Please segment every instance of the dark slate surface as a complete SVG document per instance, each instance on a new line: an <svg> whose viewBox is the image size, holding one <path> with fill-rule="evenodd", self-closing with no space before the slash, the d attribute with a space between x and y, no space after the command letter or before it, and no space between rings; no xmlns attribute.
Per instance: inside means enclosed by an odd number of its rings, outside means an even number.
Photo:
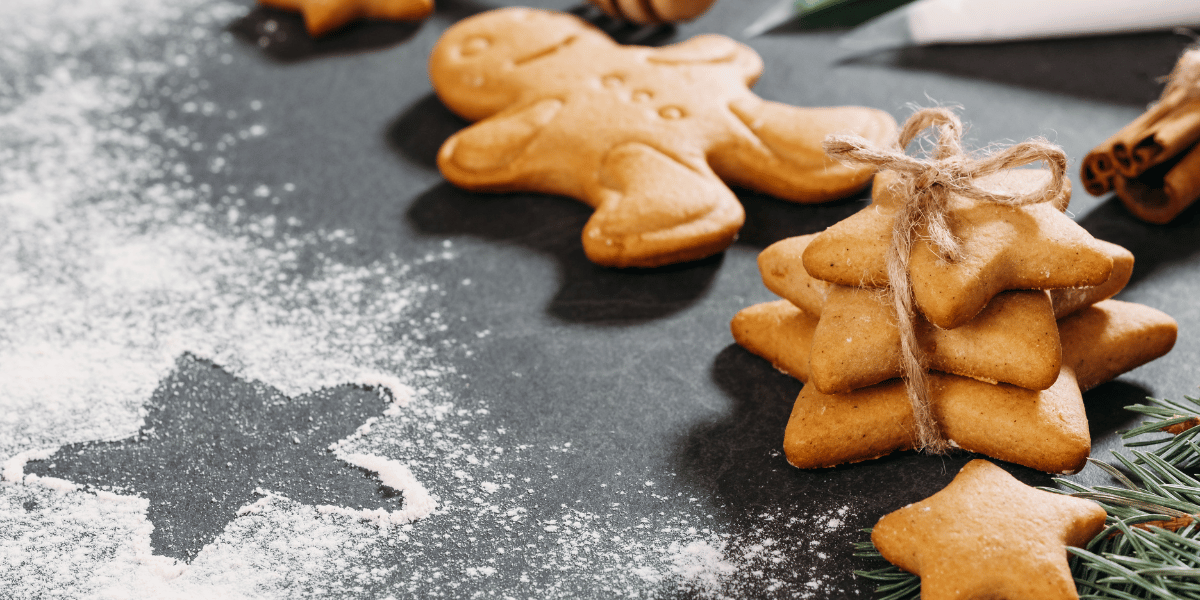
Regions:
<svg viewBox="0 0 1200 600"><path fill-rule="evenodd" d="M465 403L486 393L493 425L504 424L513 443L572 443L575 453L554 460L564 476L545 491L549 499L570 502L616 472L652 476L675 473L661 483L663 496L697 496L718 509L714 517L736 531L763 526L753 517L764 509L784 509L802 517L846 505L855 507L846 527L824 544L836 587L866 594L871 585L849 573L863 564L850 556L850 544L881 515L938 491L971 456L931 457L907 453L836 469L804 472L788 466L780 452L785 420L801 385L733 344L727 323L740 308L774 298L760 282L755 257L767 245L785 237L821 230L864 206L865 197L809 208L739 189L748 217L739 241L723 255L691 264L649 271L615 271L586 261L578 237L590 210L569 199L529 194L484 195L458 190L441 179L433 162L439 143L465 125L434 98L425 72L428 53L441 31L459 18L506 3L439 0L437 13L424 24L358 25L318 43L306 39L295 16L259 7L227 27L238 40L232 65L202 67L215 95L228 104L265 99L261 118L272 134L232 153L233 177L276 185L291 181L303 192L285 210L314 228L354 230L360 241L345 260L424 256L451 239L460 259L444 262L438 279L449 285L469 277L474 293L449 295L443 307L464 336L487 327L494 334L478 341L473 356L454 359L468 386L453 390ZM792 27L746 41L763 56L767 69L755 91L765 98L800 105L860 104L885 109L902 121L915 105L959 105L969 125L969 146L1045 135L1065 148L1075 164L1090 148L1138 114L1159 93L1155 77L1167 72L1188 39L1166 33L962 47L924 48L851 57L835 45L839 31ZM1127 246L1138 256L1133 281L1120 298L1153 305L1181 321L1180 342L1171 355L1086 394L1098 455L1117 444L1113 433L1133 420L1119 408L1148 394L1180 397L1197 386L1197 276L1194 257L1200 249L1200 214L1192 209L1170 227L1135 222L1115 200L1087 197L1076 178L1072 215L1095 236ZM721 0L706 17L648 38L665 44L710 31L741 39L741 30L776 0ZM176 376L195 394L214 386L234 395L272 394L182 363ZM800 528L777 532L784 545L798 546L814 533ZM1048 476L1009 465L1010 470L1029 483L1048 484ZM544 1L531 5L579 10L577 2ZM791 569L805 571L806 554L793 551ZM265 202L245 207L252 212L284 211ZM282 24L274 33L263 28L268 19ZM255 42L264 34L274 40L264 49ZM789 595L803 590L784 587L773 595ZM746 596L768 595L765 590L747 589ZM369 485L360 502L373 503Z"/></svg>

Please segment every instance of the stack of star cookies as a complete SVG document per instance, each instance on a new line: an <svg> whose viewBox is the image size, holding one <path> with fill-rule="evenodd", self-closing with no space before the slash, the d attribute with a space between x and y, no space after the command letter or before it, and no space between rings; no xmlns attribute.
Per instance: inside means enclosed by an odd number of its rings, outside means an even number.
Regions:
<svg viewBox="0 0 1200 600"><path fill-rule="evenodd" d="M1047 202L1010 206L951 195L946 216L949 228L962 244L958 260L946 261L918 234L907 265L915 309L912 322L928 378L929 408L941 436L951 445L1048 472L1066 473L1081 469L1091 449L1082 392L1168 352L1175 342L1176 323L1153 308L1109 299L1126 285L1132 273L1133 255L1122 247L1095 239L1065 215L1070 186L1063 193ZM796 402L785 433L785 450L790 463L801 468L826 467L874 458L918 446L913 406L902 380L900 335L885 262L895 217L911 188L900 185L898 174L886 170L876 177L872 205L821 233L782 240L760 253L759 266L765 285L784 300L751 306L738 313L731 324L737 343L806 383ZM1011 169L976 179L975 186L997 194L1022 195L1045 186L1051 172L1037 169Z"/></svg>

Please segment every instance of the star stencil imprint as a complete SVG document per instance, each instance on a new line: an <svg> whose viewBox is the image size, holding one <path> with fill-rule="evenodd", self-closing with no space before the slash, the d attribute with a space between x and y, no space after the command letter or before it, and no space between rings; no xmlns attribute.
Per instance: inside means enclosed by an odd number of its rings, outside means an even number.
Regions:
<svg viewBox="0 0 1200 600"><path fill-rule="evenodd" d="M976 459L968 463L946 488L929 498L884 516L873 529L872 541L886 560L920 577L922 600L966 600L974 598L1024 598L1046 600L1075 600L1078 596L1068 563L1066 546L1083 546L1103 529L1106 513L1096 502L1030 488L988 461Z"/></svg>
<svg viewBox="0 0 1200 600"><path fill-rule="evenodd" d="M450 27L432 50L429 75L437 96L455 113L477 123L448 138L439 152L438 165L446 179L461 188L493 192L532 191L574 197L597 210L584 228L582 243L588 258L601 266L651 267L705 258L731 245L744 221L743 208L725 181L801 203L823 202L846 196L866 186L875 168L843 165L826 156L820 144L828 133L851 132L881 143L895 135L895 121L887 112L863 107L802 108L764 100L748 90L764 69L755 51L722 35L703 35L663 48L618 45L600 30L569 14L510 7L473 16Z"/></svg>
<svg viewBox="0 0 1200 600"><path fill-rule="evenodd" d="M141 496L149 500L147 517L154 525L150 541L155 553L190 562L203 547L213 541L240 510L262 497L255 489L268 490L304 504L395 511L408 503L397 490L382 484L371 472L338 459L328 447L353 434L360 425L384 413L386 406L377 393L349 386L327 389L290 399L265 384L244 382L213 364L185 355L152 396L142 428L132 438L111 442L89 442L64 446L47 459L27 462L26 472L38 476L59 478L91 488Z"/></svg>
<svg viewBox="0 0 1200 600"><path fill-rule="evenodd" d="M301 13L310 36L318 37L358 19L369 18L402 21L420 20L430 15L434 7L433 0L259 0L260 4L285 10L297 11Z"/></svg>

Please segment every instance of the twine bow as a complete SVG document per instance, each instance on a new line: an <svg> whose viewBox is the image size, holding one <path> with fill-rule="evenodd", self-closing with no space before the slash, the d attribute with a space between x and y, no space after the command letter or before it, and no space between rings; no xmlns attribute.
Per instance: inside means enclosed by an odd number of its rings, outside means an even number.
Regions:
<svg viewBox="0 0 1200 600"><path fill-rule="evenodd" d="M1043 139L1028 140L995 153L973 158L964 153L961 145L962 123L950 109L928 107L917 112L903 125L897 147L889 149L873 148L868 140L856 135L831 135L822 144L827 154L846 163L868 164L900 173L905 200L896 215L886 259L890 296L897 315L901 349L901 371L912 407L918 435L917 448L943 454L949 447L933 417L925 358L918 344L915 329L916 316L909 272L909 262L913 244L922 228L935 253L943 260L954 263L962 258L962 244L952 231L947 221L952 195L1014 207L1049 201L1062 195L1067 161L1063 150ZM974 179L1039 161L1045 162L1051 169L1051 180L1042 188L1028 194L999 194L974 186ZM905 154L905 148L930 126L937 129L937 145L930 158L919 158Z"/></svg>

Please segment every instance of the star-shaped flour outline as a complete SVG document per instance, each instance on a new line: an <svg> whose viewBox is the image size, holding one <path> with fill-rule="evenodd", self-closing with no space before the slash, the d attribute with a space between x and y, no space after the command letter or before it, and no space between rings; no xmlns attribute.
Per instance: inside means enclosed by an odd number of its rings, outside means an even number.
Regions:
<svg viewBox="0 0 1200 600"><path fill-rule="evenodd" d="M259 502L278 496L385 525L403 525L434 513L437 502L403 464L382 456L347 452L346 445L366 433L379 417L396 413L397 404L387 405L375 391L343 385L290 399L265 384L244 382L209 362L186 356L178 360L176 370L162 381L148 405L147 415L137 434L124 440L70 444L54 450L25 452L7 461L3 474L6 481L21 481L70 491L82 488L102 493L135 494L149 499L147 518L154 524L150 541L154 553L188 563L238 515L254 511Z"/></svg>

